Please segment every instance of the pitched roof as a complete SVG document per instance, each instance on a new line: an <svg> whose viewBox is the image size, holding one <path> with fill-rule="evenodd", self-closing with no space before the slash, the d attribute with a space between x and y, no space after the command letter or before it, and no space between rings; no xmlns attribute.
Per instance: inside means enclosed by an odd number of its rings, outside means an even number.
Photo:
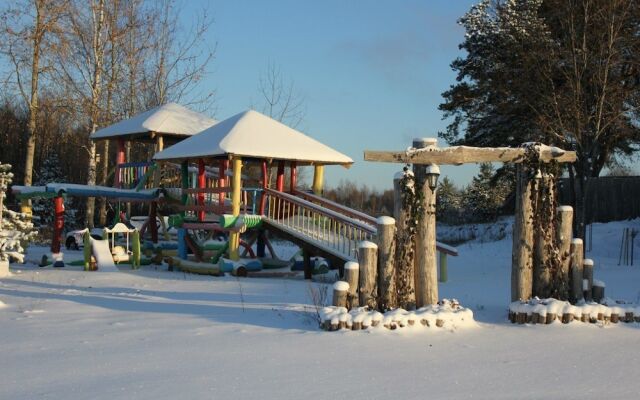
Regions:
<svg viewBox="0 0 640 400"><path fill-rule="evenodd" d="M252 110L247 110L218 123L205 130L158 153L154 156L154 160L169 160L230 155L235 155L246 157L280 160L294 160L303 163L335 164L348 165L354 163L351 158L286 125L256 111Z"/></svg>
<svg viewBox="0 0 640 400"><path fill-rule="evenodd" d="M191 136L215 124L215 120L175 103L169 103L154 108L130 118L116 123L97 131L90 136L91 139L96 140L153 132L175 136Z"/></svg>

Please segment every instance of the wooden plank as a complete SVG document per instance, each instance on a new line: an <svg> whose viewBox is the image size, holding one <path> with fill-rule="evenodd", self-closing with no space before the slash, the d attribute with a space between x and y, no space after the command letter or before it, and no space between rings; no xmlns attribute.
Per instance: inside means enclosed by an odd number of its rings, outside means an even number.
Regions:
<svg viewBox="0 0 640 400"><path fill-rule="evenodd" d="M182 189L182 192L186 194L213 193L215 194L231 192L232 188L230 187L217 187L215 188L188 188Z"/></svg>
<svg viewBox="0 0 640 400"><path fill-rule="evenodd" d="M364 161L419 164L458 165L466 163L497 162L506 162L519 163L524 160L526 148L511 148L505 147L491 148L487 148L463 146L455 146L447 148L437 148L433 147L422 149L413 149L405 151L364 151ZM575 151L566 151L558 148L546 146L542 146L540 153L540 160L547 162L553 160L560 162L575 162L577 158Z"/></svg>

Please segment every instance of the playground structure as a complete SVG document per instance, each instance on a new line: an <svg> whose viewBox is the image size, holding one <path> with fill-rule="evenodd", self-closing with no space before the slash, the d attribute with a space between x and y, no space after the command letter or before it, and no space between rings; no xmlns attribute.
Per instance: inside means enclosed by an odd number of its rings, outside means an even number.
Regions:
<svg viewBox="0 0 640 400"><path fill-rule="evenodd" d="M324 167L328 165L341 165L347 168L353 163L352 159L283 124L252 110L241 113L220 122L215 121L176 104L167 104L97 131L91 136L91 140L115 140L117 152L113 188L66 184L51 184L41 187L13 187L18 198L39 197L52 197L56 213L51 253L59 253L64 214L64 200L66 196L101 197L120 203L140 202L148 206L148 216L139 233L144 248L150 247L164 256L172 256L172 264L186 270L215 274L227 271L246 271L256 267L246 257L259 259L271 265L284 265L277 257L269 240L270 235L290 240L301 247L305 266L305 277L310 279L313 269L311 257L323 256L328 263L341 270L345 262L357 260L357 243L377 238L377 219L322 198ZM127 142L151 143L155 155L148 161L129 160ZM300 166L312 166L314 170L312 193L298 190L297 171ZM159 242L159 228L165 219L161 212L169 217L169 225L177 230L177 247L167 247L168 234L165 228L164 242ZM445 265L447 255L456 255L456 250L438 243ZM288 168L289 187L285 188L285 168ZM243 168L251 167L253 174L242 175ZM215 238L229 237L216 243ZM272 187L270 175L276 176ZM271 257L265 258L268 249Z"/></svg>

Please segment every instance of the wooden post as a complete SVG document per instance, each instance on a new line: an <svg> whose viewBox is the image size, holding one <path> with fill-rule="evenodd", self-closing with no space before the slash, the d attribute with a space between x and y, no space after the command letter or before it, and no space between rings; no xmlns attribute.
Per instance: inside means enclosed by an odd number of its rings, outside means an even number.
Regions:
<svg viewBox="0 0 640 400"><path fill-rule="evenodd" d="M605 293L605 285L603 282L599 281L594 281L594 283L592 289L592 293L593 301L600 303L604 297Z"/></svg>
<svg viewBox="0 0 640 400"><path fill-rule="evenodd" d="M438 303L438 298L437 265L436 256L435 217L435 205L436 199L434 187L433 191L429 186L427 169L434 166L418 165L414 164L414 171L416 183L416 190L421 191L423 213L419 215L417 229L415 249L415 281L416 303L417 308ZM413 144L414 148L436 147L437 139L428 138L424 139L414 139Z"/></svg>
<svg viewBox="0 0 640 400"><path fill-rule="evenodd" d="M375 289L376 283L377 261L378 246L374 243L367 241L359 242L358 248L359 272L359 306L368 306L372 309L376 309L377 306Z"/></svg>
<svg viewBox="0 0 640 400"><path fill-rule="evenodd" d="M156 153L162 151L164 147L164 145L163 136L160 134L156 134ZM154 179L153 184L154 182L154 187L159 187L161 183L161 168L157 168L154 173Z"/></svg>
<svg viewBox="0 0 640 400"><path fill-rule="evenodd" d="M349 285L349 290L347 300L347 308L351 309L357 307L359 303L358 293L359 271L359 267L358 263L352 261L345 263L344 268L344 279Z"/></svg>
<svg viewBox="0 0 640 400"><path fill-rule="evenodd" d="M200 158L198 161L198 189L205 189L206 185L205 164L204 159ZM205 197L204 193L197 193L197 201L198 205L203 206L205 205ZM198 217L199 221L205 221L205 212L206 211L202 210L198 212Z"/></svg>
<svg viewBox="0 0 640 400"><path fill-rule="evenodd" d="M333 286L333 298L332 305L336 307L347 307L347 300L349 289L349 284L344 281L336 281Z"/></svg>
<svg viewBox="0 0 640 400"><path fill-rule="evenodd" d="M282 192L284 191L284 174L285 164L284 160L280 160L278 163L277 171L276 184L276 190Z"/></svg>
<svg viewBox="0 0 640 400"><path fill-rule="evenodd" d="M315 165L314 168L314 172L313 183L312 188L315 195L321 196L323 192L323 183L324 177L323 179L324 171L324 165Z"/></svg>
<svg viewBox="0 0 640 400"><path fill-rule="evenodd" d="M395 219L390 217L383 216L377 219L377 241L378 251L378 277L377 277L380 302L379 307L382 311L397 308L397 301L394 278L395 266Z"/></svg>
<svg viewBox="0 0 640 400"><path fill-rule="evenodd" d="M61 245L61 241L62 235L64 228L64 200L62 196L58 196L54 198L54 219L53 234L51 246L51 252L54 254L60 253Z"/></svg>
<svg viewBox="0 0 640 400"><path fill-rule="evenodd" d="M533 261L533 211L531 198L533 194L532 189L533 184L527 175L521 164L518 164L516 170L517 179L516 190L515 220L513 230L512 266L511 279L511 300L513 301L530 299L532 295Z"/></svg>
<svg viewBox="0 0 640 400"><path fill-rule="evenodd" d="M396 260L411 254L411 259L402 264L402 268L407 270L402 272L399 267L396 267L395 275L396 281L396 290L398 290L398 295L399 307L409 310L415 308L415 261L413 249L410 251L402 251L400 242L397 240L396 247L397 255ZM394 179L394 217L396 221L396 231L398 238L408 238L409 234L407 230L408 229L407 216L411 214L411 210L405 210L402 199L402 189L400 183L405 174L413 175L412 171L402 171L395 174ZM415 248L415 242L405 244Z"/></svg>
<svg viewBox="0 0 640 400"><path fill-rule="evenodd" d="M218 174L218 188L226 187L226 171L228 167L229 161L225 159L219 161ZM221 212L225 212L224 205L225 203L226 193L222 192L219 195L218 203Z"/></svg>
<svg viewBox="0 0 640 400"><path fill-rule="evenodd" d="M294 192L297 185L297 165L296 161L291 161L290 166L290 186L289 190L291 194Z"/></svg>
<svg viewBox="0 0 640 400"><path fill-rule="evenodd" d="M267 163L265 159L262 162L262 188L263 190L260 197L259 211L259 215L264 215L266 210L265 211L266 205L266 194L264 190L268 188L269 181L268 183Z"/></svg>
<svg viewBox="0 0 640 400"><path fill-rule="evenodd" d="M237 156L233 156L233 163L232 193L232 216L240 216L241 189L241 173L242 165L241 158ZM236 231L232 231L229 238L230 242L230 258L235 261L239 260L239 237L240 233Z"/></svg>
<svg viewBox="0 0 640 400"><path fill-rule="evenodd" d="M583 286L583 290L585 301L590 302L593 298L592 294L593 282L593 271L594 263L592 259L583 259L583 283L587 284Z"/></svg>
<svg viewBox="0 0 640 400"><path fill-rule="evenodd" d="M548 249L552 248L554 239L552 234L555 223L555 210L551 209L543 209L542 207L547 200L553 205L555 194L553 183L553 178L549 173L535 178L536 200L536 213L549 213L550 217L553 222L549 226L535 230L534 235L533 281L532 297L535 296L542 298L547 298L551 296L552 291L551 270L548 262L552 256ZM542 193L543 186L550 188L549 193Z"/></svg>
<svg viewBox="0 0 640 400"><path fill-rule="evenodd" d="M572 238L573 222L573 208L570 206L559 206L557 209L557 231L559 247L559 251L561 262L561 281L558 286L563 289L564 295L561 300L568 300L570 289L570 283L569 274L571 262L571 258L570 247Z"/></svg>
<svg viewBox="0 0 640 400"><path fill-rule="evenodd" d="M583 299L583 243L582 239L574 238L571 243L571 299L574 303Z"/></svg>
<svg viewBox="0 0 640 400"><path fill-rule="evenodd" d="M184 192L184 189L186 189L189 187L189 177L188 162L184 160L181 164L181 187L183 190L182 196L181 197L181 201L182 205L186 205L188 201L188 194ZM182 211L180 215L184 218L186 215L186 211Z"/></svg>

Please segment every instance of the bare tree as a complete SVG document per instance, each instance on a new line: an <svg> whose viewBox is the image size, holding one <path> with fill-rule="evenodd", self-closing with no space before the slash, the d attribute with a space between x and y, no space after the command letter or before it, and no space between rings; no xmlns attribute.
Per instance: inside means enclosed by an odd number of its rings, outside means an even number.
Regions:
<svg viewBox="0 0 640 400"><path fill-rule="evenodd" d="M28 186L32 184L33 178L33 165L36 146L39 91L40 77L52 66L48 61L48 55L56 46L55 36L60 30L59 22L66 10L67 2L63 0L30 0L7 6L2 12L0 19L0 50L13 67L5 82L14 84L28 109L27 140L24 174L24 184Z"/></svg>
<svg viewBox="0 0 640 400"><path fill-rule="evenodd" d="M270 62L267 67L265 73L259 78L258 89L262 102L261 106L262 112L272 118L284 123L293 128L297 128L303 121L306 113L305 104L305 99L298 92L292 79L285 79L281 68L274 63Z"/></svg>

